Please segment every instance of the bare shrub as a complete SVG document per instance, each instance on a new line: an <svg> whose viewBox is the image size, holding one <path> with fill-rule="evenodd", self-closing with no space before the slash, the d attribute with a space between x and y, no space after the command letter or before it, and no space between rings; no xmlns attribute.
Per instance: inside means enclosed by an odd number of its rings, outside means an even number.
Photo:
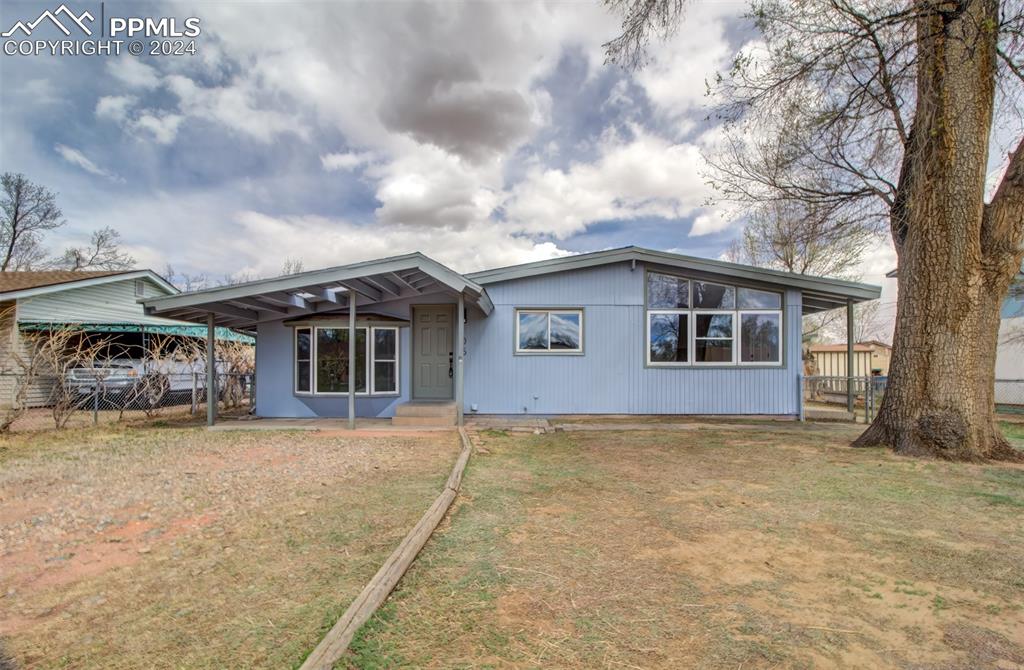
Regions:
<svg viewBox="0 0 1024 670"><path fill-rule="evenodd" d="M57 327L47 330L24 334L28 354L38 365L38 372L31 380L42 386L42 375L52 376L53 383L49 387L45 404L49 407L56 429L63 428L74 412L80 409L89 396L81 394L69 379L71 371L76 368L93 369L98 358L110 349L108 338L92 336L74 325L62 324Z"/></svg>

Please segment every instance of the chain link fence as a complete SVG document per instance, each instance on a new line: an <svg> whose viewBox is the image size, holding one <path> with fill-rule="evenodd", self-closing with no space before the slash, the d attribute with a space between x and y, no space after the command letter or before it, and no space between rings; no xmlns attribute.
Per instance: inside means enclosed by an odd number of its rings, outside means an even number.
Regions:
<svg viewBox="0 0 1024 670"><path fill-rule="evenodd" d="M995 386L995 402L998 410L1001 411L1024 413L1024 379L996 379Z"/></svg>
<svg viewBox="0 0 1024 670"><path fill-rule="evenodd" d="M849 378L838 376L803 376L802 381L802 398L805 409L827 411L834 411L838 418L847 411L848 401L848 389L852 388L854 399L854 419L869 422L877 412L885 391L887 377L882 376L856 377Z"/></svg>
<svg viewBox="0 0 1024 670"><path fill-rule="evenodd" d="M52 376L39 376L28 378L15 374L0 374L0 410L12 430L34 430L104 423L126 419L205 414L207 399L207 375L202 371L170 373L151 371L140 374L131 368L123 370L76 368L63 378ZM253 407L255 393L255 376L251 373L217 373L216 394L219 410L228 413L245 413Z"/></svg>
<svg viewBox="0 0 1024 670"><path fill-rule="evenodd" d="M803 381L803 400L806 408L829 410L837 412L846 411L848 384L852 383L854 398L854 411L856 419L870 422L877 413L886 389L887 377L883 376L859 377L849 378L834 376L804 376ZM995 379L995 402L997 411L1004 412L1024 413L1024 379Z"/></svg>

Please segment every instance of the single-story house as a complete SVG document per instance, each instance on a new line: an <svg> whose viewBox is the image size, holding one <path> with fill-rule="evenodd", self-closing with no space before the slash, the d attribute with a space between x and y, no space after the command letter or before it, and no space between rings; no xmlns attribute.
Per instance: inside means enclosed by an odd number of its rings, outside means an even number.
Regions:
<svg viewBox="0 0 1024 670"><path fill-rule="evenodd" d="M463 413L551 415L573 413L755 415L798 415L801 409L801 317L806 314L853 304L878 298L880 287L833 279L819 278L633 247L629 247L462 274L417 253L142 301L150 315L248 330L257 333L255 414L262 417L349 417L411 417L437 407L461 421Z"/></svg>
<svg viewBox="0 0 1024 670"><path fill-rule="evenodd" d="M205 338L208 330L195 324L146 314L138 300L180 293L177 288L149 269L120 271L77 271L61 270L0 272L0 405L9 404L13 398L20 369L19 359L27 355L25 333L33 331L44 331L61 327L71 327L88 334L101 334L121 351L144 348L146 337L155 334ZM26 402L30 405L45 403L52 380L36 382ZM216 334L220 338L251 338L223 329Z"/></svg>
<svg viewBox="0 0 1024 670"><path fill-rule="evenodd" d="M892 349L891 345L875 340L863 342L857 342L854 346L854 357L853 376L862 377L877 375L884 376L888 375ZM837 344L813 344L807 348L814 360L815 375L843 377L847 377L847 364L848 346L845 342Z"/></svg>

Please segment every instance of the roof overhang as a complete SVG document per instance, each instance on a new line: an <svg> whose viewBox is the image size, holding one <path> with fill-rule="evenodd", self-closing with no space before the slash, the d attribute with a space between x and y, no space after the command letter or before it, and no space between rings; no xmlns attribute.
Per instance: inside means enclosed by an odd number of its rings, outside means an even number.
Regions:
<svg viewBox="0 0 1024 670"><path fill-rule="evenodd" d="M145 269L143 270L129 271L96 277L87 278L0 293L0 301L6 301L23 299L75 289L106 284L121 281L146 278L150 280L169 294L178 294L178 289L151 270Z"/></svg>
<svg viewBox="0 0 1024 670"><path fill-rule="evenodd" d="M170 324L146 324L119 322L101 323L54 322L29 321L18 323L19 331L51 331L68 329L92 334L99 333L145 333L153 335L170 335L206 339L207 331L204 326L185 324L176 325ZM252 336L222 327L218 327L215 335L217 340L229 340L251 344L255 342Z"/></svg>
<svg viewBox="0 0 1024 670"><path fill-rule="evenodd" d="M727 262L634 247L616 249L570 256L467 274L468 278L484 286L494 283L621 262L640 262L651 265L684 270L699 276L705 275L729 278L754 285L798 289L803 293L803 314L809 314L845 306L850 302L857 303L877 299L881 296L881 287L862 283L792 273Z"/></svg>
<svg viewBox="0 0 1024 670"><path fill-rule="evenodd" d="M287 319L337 311L354 303L358 312L361 307L371 307L428 294L441 293L463 294L468 304L488 315L493 309L493 304L482 285L419 253L364 262L170 296L142 300L146 313L184 321L204 322L211 313L217 324L251 331L260 322Z"/></svg>

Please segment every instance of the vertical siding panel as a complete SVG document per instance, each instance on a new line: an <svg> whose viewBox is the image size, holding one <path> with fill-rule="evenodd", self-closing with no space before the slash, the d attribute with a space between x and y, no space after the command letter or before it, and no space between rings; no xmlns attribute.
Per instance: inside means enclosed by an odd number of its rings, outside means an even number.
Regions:
<svg viewBox="0 0 1024 670"><path fill-rule="evenodd" d="M796 382L800 368L801 296L797 290L785 291L784 366L779 368L667 369L645 367L644 274L642 263L631 271L628 262L492 284L486 288L496 308L490 317L473 320L468 332L476 350L466 367L466 403L478 405L481 413L519 414L524 404L533 412L545 414L576 413L603 413L796 414ZM584 356L515 356L513 339L515 307L583 307L585 311Z"/></svg>

